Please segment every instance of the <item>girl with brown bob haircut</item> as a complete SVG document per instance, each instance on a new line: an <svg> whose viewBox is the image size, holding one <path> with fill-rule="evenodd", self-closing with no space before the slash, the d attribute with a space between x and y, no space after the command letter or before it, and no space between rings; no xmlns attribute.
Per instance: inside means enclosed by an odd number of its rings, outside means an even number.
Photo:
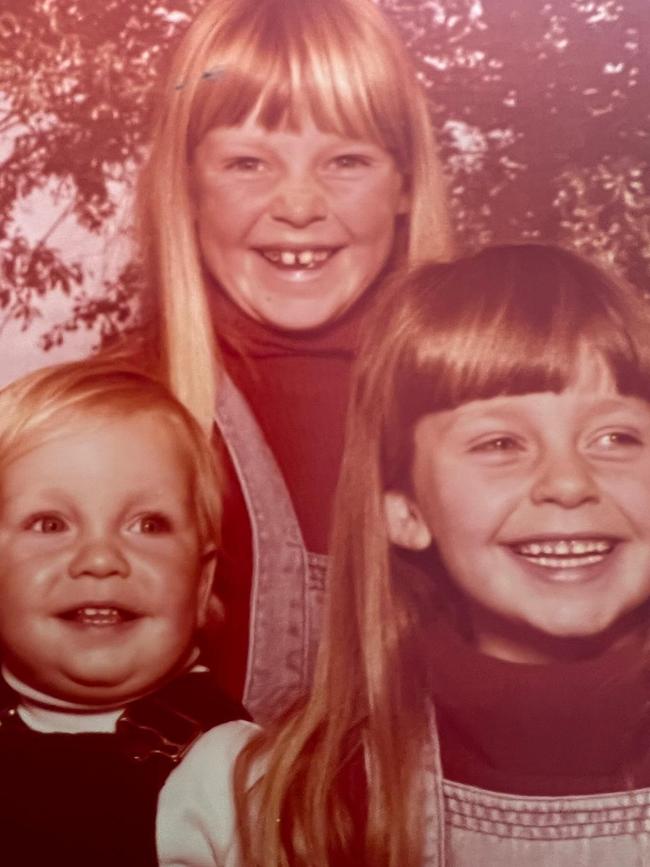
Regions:
<svg viewBox="0 0 650 867"><path fill-rule="evenodd" d="M565 867L639 864L648 844L650 765L647 732L648 685L644 654L650 581L650 315L645 302L597 267L562 249L529 244L495 247L449 265L425 265L399 281L372 321L361 352L336 511L324 630L311 697L281 723L256 734L245 724L231 724L206 734L163 791L159 829L164 865L166 847L204 839L229 858L222 863L280 867L360 864L389 867L549 864ZM240 849L226 805L234 787L239 814ZM223 862L197 859L197 867Z"/></svg>

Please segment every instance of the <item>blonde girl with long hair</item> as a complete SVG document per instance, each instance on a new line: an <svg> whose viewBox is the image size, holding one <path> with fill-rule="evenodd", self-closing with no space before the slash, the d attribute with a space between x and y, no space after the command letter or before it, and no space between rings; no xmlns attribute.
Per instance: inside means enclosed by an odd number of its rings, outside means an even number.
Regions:
<svg viewBox="0 0 650 867"><path fill-rule="evenodd" d="M648 863L650 806L647 667L644 654L650 593L650 313L645 302L595 266L566 251L538 245L494 247L453 264L423 266L404 278L375 313L360 356L336 509L324 631L313 690L303 707L263 733L244 723L229 724L205 735L163 791L158 824L162 864L241 864L258 867L367 865L371 867L520 867L524 865L623 867ZM239 811L237 835L233 815L234 791Z"/></svg>
<svg viewBox="0 0 650 867"><path fill-rule="evenodd" d="M426 258L447 259L451 246L443 181L426 100L399 36L372 0L209 0L182 39L160 90L150 154L141 176L137 225L149 287L147 299L157 359L172 389L208 430L216 423L231 475L217 588L228 611L225 624L205 653L219 681L261 720L273 717L309 688L318 639L331 505L340 463L350 367L357 351L359 326L377 301L385 274L397 265Z"/></svg>

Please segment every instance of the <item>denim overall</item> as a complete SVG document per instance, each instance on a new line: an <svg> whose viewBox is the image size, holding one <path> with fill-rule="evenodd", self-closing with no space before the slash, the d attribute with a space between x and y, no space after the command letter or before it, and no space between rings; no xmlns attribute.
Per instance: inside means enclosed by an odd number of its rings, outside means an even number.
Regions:
<svg viewBox="0 0 650 867"><path fill-rule="evenodd" d="M215 410L215 422L221 433L236 471L248 511L252 537L253 569L251 588L248 664L242 703L256 722L263 724L276 717L310 688L320 632L327 556L307 551L286 485L272 453L247 402L227 375L223 373Z"/></svg>
<svg viewBox="0 0 650 867"><path fill-rule="evenodd" d="M447 841L447 866L452 867L576 867L639 867L650 864L650 789L588 796L556 797L522 797L491 793L463 785L445 781L443 785Z"/></svg>
<svg viewBox="0 0 650 867"><path fill-rule="evenodd" d="M426 830L424 867L650 867L650 789L587 796L537 797L501 794L442 779L437 735L432 725L433 736L424 756L423 773Z"/></svg>

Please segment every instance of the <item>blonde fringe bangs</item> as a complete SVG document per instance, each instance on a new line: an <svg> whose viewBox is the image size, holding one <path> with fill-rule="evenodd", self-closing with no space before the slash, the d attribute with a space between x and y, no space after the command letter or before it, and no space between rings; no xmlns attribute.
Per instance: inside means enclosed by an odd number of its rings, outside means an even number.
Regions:
<svg viewBox="0 0 650 867"><path fill-rule="evenodd" d="M160 323L161 361L174 393L189 407L206 430L210 427L221 368L206 299L200 253L193 223L190 168L194 149L209 128L240 124L253 113L269 130L285 126L298 129L307 115L321 128L347 137L370 139L394 154L411 196L410 216L398 220L394 260L404 256L412 263L428 258L445 261L453 251L447 211L445 184L424 97L398 36L371 1L351 0L332 1L328 16L319 0L260 0L255 4L224 0L208 4L186 32L160 98L160 108L149 158L140 178L138 201L138 226L143 264L150 281L151 306Z"/></svg>
<svg viewBox="0 0 650 867"><path fill-rule="evenodd" d="M254 113L261 125L270 130L281 128L299 130L308 115L320 129L348 137L369 139L393 153L404 170L411 162L410 142L404 131L406 92L413 89L413 76L402 55L401 47L386 43L397 38L387 32L380 35L381 43L376 42L375 33L359 27L358 13L347 22L321 16L299 6L287 27L288 13L279 21L265 18L262 7L244 25L238 20L222 30L218 46L202 45L189 70L178 70L178 75L187 75L192 81L179 92L177 99L190 98L192 122L188 138L190 153L210 128L217 126L237 126ZM206 81L200 78L206 69L215 76ZM358 50L350 53L351 42ZM383 41L384 51L376 50Z"/></svg>

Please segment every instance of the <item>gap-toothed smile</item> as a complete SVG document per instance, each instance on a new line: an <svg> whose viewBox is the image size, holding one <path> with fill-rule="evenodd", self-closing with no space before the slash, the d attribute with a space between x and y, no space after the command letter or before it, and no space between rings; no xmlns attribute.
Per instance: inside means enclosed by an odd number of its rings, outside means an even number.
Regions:
<svg viewBox="0 0 650 867"><path fill-rule="evenodd" d="M297 267L309 270L317 267L323 264L341 248L337 247L319 247L299 249L293 248L272 248L256 248L257 252L270 263L279 267L293 269Z"/></svg>

